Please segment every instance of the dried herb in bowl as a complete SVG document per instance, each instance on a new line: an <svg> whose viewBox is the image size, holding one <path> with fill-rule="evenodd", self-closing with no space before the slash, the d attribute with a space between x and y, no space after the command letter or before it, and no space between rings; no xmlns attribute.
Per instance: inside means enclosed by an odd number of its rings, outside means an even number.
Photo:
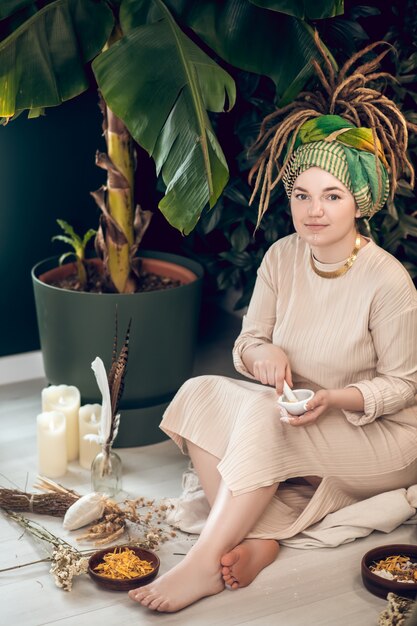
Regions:
<svg viewBox="0 0 417 626"><path fill-rule="evenodd" d="M120 549L115 548L113 552L105 554L101 563L94 567L94 571L107 578L113 579L124 580L130 579L149 574L155 569L154 565L150 562L139 558L134 551L129 548Z"/></svg>
<svg viewBox="0 0 417 626"><path fill-rule="evenodd" d="M388 593L393 593L400 596L414 599L417 595L417 580L397 580L395 577L397 573L396 569L407 570L411 570L410 566L404 567L405 563L410 562L414 568L417 563L417 545L413 544L388 544L373 548L364 554L361 561L361 573L364 586L372 593L382 598L386 598ZM388 571L391 569L396 571L394 572ZM398 560L405 559L405 561Z"/></svg>
<svg viewBox="0 0 417 626"><path fill-rule="evenodd" d="M386 579L404 583L417 583L417 562L412 562L409 556L401 555L392 555L371 564L369 568L372 573Z"/></svg>
<svg viewBox="0 0 417 626"><path fill-rule="evenodd" d="M97 584L106 589L116 591L126 591L148 583L156 577L158 573L160 564L159 558L153 551L132 545L117 546L109 547L95 553L90 557L88 567L88 574Z"/></svg>

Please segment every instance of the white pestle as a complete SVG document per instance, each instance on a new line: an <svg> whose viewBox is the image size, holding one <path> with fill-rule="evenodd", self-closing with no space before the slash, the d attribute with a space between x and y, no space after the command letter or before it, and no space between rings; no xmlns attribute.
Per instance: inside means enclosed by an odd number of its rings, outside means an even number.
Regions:
<svg viewBox="0 0 417 626"><path fill-rule="evenodd" d="M289 386L285 379L284 378L283 388L284 394L290 403L291 402L298 402L297 398Z"/></svg>

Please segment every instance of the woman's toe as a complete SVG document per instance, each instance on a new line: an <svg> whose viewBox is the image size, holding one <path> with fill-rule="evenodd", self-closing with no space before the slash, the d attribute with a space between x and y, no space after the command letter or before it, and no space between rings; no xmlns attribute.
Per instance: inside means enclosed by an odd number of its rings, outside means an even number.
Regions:
<svg viewBox="0 0 417 626"><path fill-rule="evenodd" d="M158 609L162 602L162 600L160 597L156 597L151 600L147 606L147 608L151 609L152 610L158 610Z"/></svg>
<svg viewBox="0 0 417 626"><path fill-rule="evenodd" d="M159 612L169 612L170 610L170 605L169 601L165 600L161 601L157 609L155 609Z"/></svg>
<svg viewBox="0 0 417 626"><path fill-rule="evenodd" d="M139 601L143 606L148 607L155 598L156 597L152 594L147 594L149 595L146 595L140 600Z"/></svg>
<svg viewBox="0 0 417 626"><path fill-rule="evenodd" d="M223 579L226 584L229 584L235 580L233 576L229 574L230 575L223 575Z"/></svg>
<svg viewBox="0 0 417 626"><path fill-rule="evenodd" d="M140 602L146 593L145 594L142 590L134 589L130 591L129 590L128 595L133 601Z"/></svg>

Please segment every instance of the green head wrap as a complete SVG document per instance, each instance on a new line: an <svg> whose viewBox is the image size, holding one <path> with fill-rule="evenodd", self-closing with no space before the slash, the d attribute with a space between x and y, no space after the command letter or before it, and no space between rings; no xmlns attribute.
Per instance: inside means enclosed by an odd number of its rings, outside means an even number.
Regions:
<svg viewBox="0 0 417 626"><path fill-rule="evenodd" d="M282 178L288 197L290 197L295 180L304 171L314 166L319 167L335 176L350 190L354 197L362 217L369 217L382 208L388 198L389 190L389 179L384 155L380 144L377 145L378 165L374 152L374 142L371 129L360 127L356 127L348 121L337 115L325 115L306 121L300 128L296 137L292 153L288 161Z"/></svg>

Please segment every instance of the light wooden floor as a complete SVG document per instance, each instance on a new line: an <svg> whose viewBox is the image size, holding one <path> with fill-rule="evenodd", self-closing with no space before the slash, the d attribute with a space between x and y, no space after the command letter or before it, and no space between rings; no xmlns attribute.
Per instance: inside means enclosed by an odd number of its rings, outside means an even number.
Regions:
<svg viewBox="0 0 417 626"><path fill-rule="evenodd" d="M133 603L125 594L100 590L86 575L76 579L72 592L67 593L55 587L46 562L0 574L0 624L24 626L57 625L97 626L130 625L140 626L157 624L185 626L241 625L254 626L373 626L387 602L370 594L362 585L360 574L360 561L363 554L372 547L387 543L416 543L416 526L404 525L389 535L374 533L368 537L335 549L303 550L283 548L276 562L261 573L250 587L236 591L225 591L218 595L204 600L176 614L154 614ZM40 409L40 392L45 383L42 379L28 382L0 386L0 486L10 486L9 480L20 488L31 489L37 474L35 432L35 418ZM179 495L181 487L181 475L187 461L169 440L152 446L118 450L123 460L125 490L132 496L143 495L154 498ZM233 374L229 356L233 338L239 326L239 321L225 314L222 322L207 332L201 343L195 374L210 373ZM0 569L46 557L40 545L0 514ZM173 552L186 552L193 540L187 538L163 545L159 552L162 574L183 558ZM89 473L72 462L68 474L59 482L82 493L89 492ZM36 520L68 541L70 534L63 530L60 521L49 517L33 516Z"/></svg>

